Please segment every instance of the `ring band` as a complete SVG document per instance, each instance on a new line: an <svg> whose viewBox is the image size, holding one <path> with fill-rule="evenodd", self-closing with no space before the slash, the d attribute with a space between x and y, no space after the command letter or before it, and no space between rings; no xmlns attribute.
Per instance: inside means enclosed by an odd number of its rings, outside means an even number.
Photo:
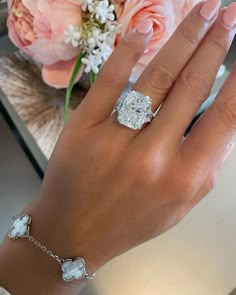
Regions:
<svg viewBox="0 0 236 295"><path fill-rule="evenodd" d="M144 124L152 121L152 119L156 116L158 109L154 114L152 111L152 99L148 96L146 96L139 92L132 90L128 92L126 96L116 108L116 110L118 113L117 120L120 124L125 126L134 130L138 130L142 128Z"/></svg>

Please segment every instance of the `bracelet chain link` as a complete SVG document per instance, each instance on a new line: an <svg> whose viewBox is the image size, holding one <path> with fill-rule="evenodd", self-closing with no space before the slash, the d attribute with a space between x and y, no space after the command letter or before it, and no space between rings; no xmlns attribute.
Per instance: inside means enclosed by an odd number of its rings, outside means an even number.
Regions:
<svg viewBox="0 0 236 295"><path fill-rule="evenodd" d="M25 236L33 243L43 251L46 252L46 253L60 264L62 264L64 261L64 259L62 259L57 255L53 254L53 252L51 250L47 249L47 247L43 245L32 236L30 235Z"/></svg>

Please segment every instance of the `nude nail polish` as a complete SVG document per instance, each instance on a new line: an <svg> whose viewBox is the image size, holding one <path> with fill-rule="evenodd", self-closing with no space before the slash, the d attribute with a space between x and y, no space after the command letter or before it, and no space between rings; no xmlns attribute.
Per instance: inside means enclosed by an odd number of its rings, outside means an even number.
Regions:
<svg viewBox="0 0 236 295"><path fill-rule="evenodd" d="M221 6L221 0L206 0L206 1L203 5L200 11L200 14L204 19L209 21L214 18L214 17L217 13L219 10Z"/></svg>
<svg viewBox="0 0 236 295"><path fill-rule="evenodd" d="M151 20L147 19L138 24L137 28L136 26L136 31L142 34L146 35L150 33L153 29L153 22Z"/></svg>
<svg viewBox="0 0 236 295"><path fill-rule="evenodd" d="M231 3L227 8L223 14L222 17L222 19L225 25L231 28L235 28L233 27L236 26L236 3Z"/></svg>

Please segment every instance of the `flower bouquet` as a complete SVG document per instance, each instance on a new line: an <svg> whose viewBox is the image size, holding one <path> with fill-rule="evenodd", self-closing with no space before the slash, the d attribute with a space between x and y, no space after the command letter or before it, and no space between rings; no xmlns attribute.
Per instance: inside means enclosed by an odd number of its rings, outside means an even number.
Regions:
<svg viewBox="0 0 236 295"><path fill-rule="evenodd" d="M65 108L65 119L68 119L68 109L70 96L73 86L81 77L84 72L89 74L92 85L99 71L121 39L128 31L134 30L139 23L145 19L150 19L153 23L153 36L146 50L134 68L130 78L132 82L136 81L145 68L170 37L183 19L200 0L131 0L121 1L93 0L8 0L9 15L7 22L10 38L15 45L42 65L41 70L43 81L54 88L67 88Z"/></svg>

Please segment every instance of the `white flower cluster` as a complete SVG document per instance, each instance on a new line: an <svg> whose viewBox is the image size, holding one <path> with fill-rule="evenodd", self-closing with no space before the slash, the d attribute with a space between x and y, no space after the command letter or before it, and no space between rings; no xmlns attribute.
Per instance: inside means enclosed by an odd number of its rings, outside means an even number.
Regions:
<svg viewBox="0 0 236 295"><path fill-rule="evenodd" d="M82 26L77 28L72 25L69 25L67 30L64 31L65 37L65 42L72 45L74 47L80 46L82 51L84 55L82 62L85 66L85 72L89 73L89 72L93 71L96 75L98 73L101 66L108 58L112 52L112 50L115 38L120 29L115 20L115 16L114 5L110 4L108 0L77 0L80 2L82 10L85 14L87 20Z"/></svg>

